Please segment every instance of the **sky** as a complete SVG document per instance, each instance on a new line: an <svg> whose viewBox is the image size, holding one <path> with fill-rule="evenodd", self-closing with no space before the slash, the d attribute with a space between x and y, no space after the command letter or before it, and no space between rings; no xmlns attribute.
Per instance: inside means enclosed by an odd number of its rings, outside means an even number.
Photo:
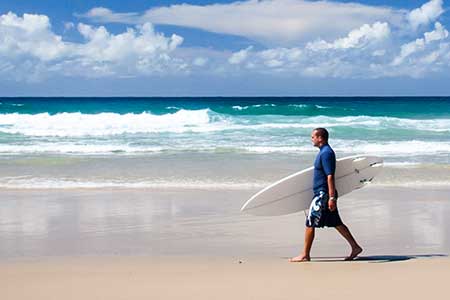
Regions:
<svg viewBox="0 0 450 300"><path fill-rule="evenodd" d="M136 0L132 1L46 0L1 0L0 5L0 96L389 96L450 96L450 39L448 30L450 21L447 4L442 0L420 1L318 1L290 0L196 1L192 0L174 1Z"/></svg>

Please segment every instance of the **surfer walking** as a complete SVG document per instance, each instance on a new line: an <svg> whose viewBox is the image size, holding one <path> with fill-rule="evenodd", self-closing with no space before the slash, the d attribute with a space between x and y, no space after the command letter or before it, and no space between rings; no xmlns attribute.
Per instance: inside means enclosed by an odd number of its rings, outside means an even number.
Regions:
<svg viewBox="0 0 450 300"><path fill-rule="evenodd" d="M311 138L313 146L318 147L320 150L314 163L313 190L314 194L306 221L304 249L302 253L298 256L290 259L291 262L299 262L310 261L310 253L315 235L315 228L329 227L333 227L344 237L351 247L351 254L344 260L352 260L358 256L363 250L358 244L347 227L342 221L339 215L337 207L337 201L338 195L335 186L335 179L336 159L334 151L328 143L329 132L324 128L317 128L312 131Z"/></svg>

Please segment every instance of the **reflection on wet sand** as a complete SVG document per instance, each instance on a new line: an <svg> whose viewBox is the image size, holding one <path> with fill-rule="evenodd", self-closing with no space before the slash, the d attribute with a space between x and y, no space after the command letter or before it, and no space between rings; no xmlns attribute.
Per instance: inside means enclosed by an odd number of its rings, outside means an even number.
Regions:
<svg viewBox="0 0 450 300"><path fill-rule="evenodd" d="M257 217L241 214L239 208L254 191L185 191L181 190L159 191L140 189L95 189L91 190L5 190L1 192L2 204L0 208L0 258L53 256L104 255L207 255L232 256L259 255L268 256L283 256L295 254L302 244L304 217L302 213L278 217ZM450 191L443 189L418 189L392 188L371 186L341 198L339 203L342 216L365 249L364 255L450 254L449 227L450 199L446 198ZM347 251L345 242L331 229L319 230L313 254L325 256L344 255Z"/></svg>

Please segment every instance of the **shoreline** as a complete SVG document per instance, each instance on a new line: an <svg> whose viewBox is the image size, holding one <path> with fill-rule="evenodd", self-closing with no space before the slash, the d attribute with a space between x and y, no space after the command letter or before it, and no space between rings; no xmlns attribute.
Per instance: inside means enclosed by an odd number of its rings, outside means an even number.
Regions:
<svg viewBox="0 0 450 300"><path fill-rule="evenodd" d="M176 161L171 161L168 157L155 159L113 157L98 160L94 159L72 164L63 164L46 162L42 164L27 161L0 159L2 173L0 177L0 190L40 190L44 191L61 190L110 190L114 189L152 191L164 191L183 190L195 192L197 190L222 191L232 190L237 191L257 191L310 165L312 158L307 163L305 158L287 156L275 159L275 156L250 156L246 158L242 156L230 158L225 156L221 157L211 157L201 160L201 155L192 160L187 156L178 157ZM420 187L425 189L434 188L450 188L450 164L430 164L425 163L412 166L408 165L394 166L385 165L381 173L375 179L372 185L379 187ZM226 160L232 159L230 163L222 164Z"/></svg>
<svg viewBox="0 0 450 300"><path fill-rule="evenodd" d="M261 184L254 186L236 185L236 187L227 189L220 187L214 188L212 183L210 187L199 187L171 186L165 187L139 186L135 187L126 186L76 187L0 187L0 194L6 193L6 194L15 192L22 193L34 193L39 192L58 193L84 192L89 193L93 192L100 193L115 191L120 192L143 192L148 193L155 192L157 193L162 192L179 192L183 193L188 192L232 192L241 192L244 194L253 194L273 183L273 182ZM370 183L369 186L372 189L388 189L397 190L401 189L410 190L425 190L429 191L436 190L450 190L450 181L445 181L439 182L434 181L426 182L417 182L389 183L385 182L381 183L377 182ZM363 187L362 189L367 189L367 187Z"/></svg>

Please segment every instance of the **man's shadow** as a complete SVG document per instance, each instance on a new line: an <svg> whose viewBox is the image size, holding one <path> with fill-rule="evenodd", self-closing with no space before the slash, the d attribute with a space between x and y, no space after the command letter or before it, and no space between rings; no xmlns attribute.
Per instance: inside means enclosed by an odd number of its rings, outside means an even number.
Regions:
<svg viewBox="0 0 450 300"><path fill-rule="evenodd" d="M351 261L344 261L345 257L312 257L311 260L313 262L363 262L365 261L371 263L381 263L394 262L405 261L415 259L429 258L444 257L448 257L448 255L442 254L421 254L419 255L381 255L359 256Z"/></svg>

